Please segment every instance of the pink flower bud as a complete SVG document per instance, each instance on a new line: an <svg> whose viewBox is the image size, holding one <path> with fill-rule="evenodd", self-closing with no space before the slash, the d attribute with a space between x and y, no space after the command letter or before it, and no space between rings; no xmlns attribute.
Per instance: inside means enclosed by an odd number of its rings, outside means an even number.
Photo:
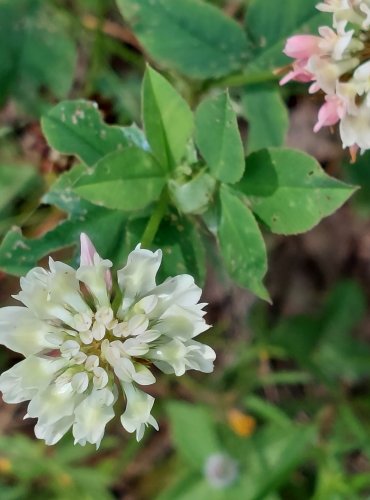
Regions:
<svg viewBox="0 0 370 500"><path fill-rule="evenodd" d="M282 78L279 82L281 86L287 83L292 80L305 83L309 82L314 80L314 76L306 67L308 60L298 60L293 63L293 69Z"/></svg>
<svg viewBox="0 0 370 500"><path fill-rule="evenodd" d="M296 35L287 39L286 44L284 49L284 53L288 56L295 59L307 59L313 55L320 53L320 49L319 45L321 41L321 37L310 35Z"/></svg>
<svg viewBox="0 0 370 500"><path fill-rule="evenodd" d="M314 128L314 132L317 132L323 127L335 125L344 116L345 112L345 107L343 101L337 96L326 96L326 101L321 107L318 114L318 120Z"/></svg>

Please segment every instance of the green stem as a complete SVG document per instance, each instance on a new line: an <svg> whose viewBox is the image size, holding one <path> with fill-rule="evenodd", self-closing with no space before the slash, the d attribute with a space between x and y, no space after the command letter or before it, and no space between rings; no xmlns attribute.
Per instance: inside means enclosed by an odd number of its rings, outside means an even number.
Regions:
<svg viewBox="0 0 370 500"><path fill-rule="evenodd" d="M143 72L145 69L145 63L141 57L136 53L122 44L106 35L103 32L103 36L105 36L105 41L107 48L113 54L119 57L124 61L128 62Z"/></svg>
<svg viewBox="0 0 370 500"><path fill-rule="evenodd" d="M215 86L220 87L233 87L258 84L277 81L279 77L270 71L263 71L254 73L252 72L246 73L242 73L229 76L211 83L211 87Z"/></svg>
<svg viewBox="0 0 370 500"><path fill-rule="evenodd" d="M167 190L165 187L162 192L161 196L152 214L144 231L141 241L141 246L144 248L149 248L153 241L155 237L161 222L163 218L167 211L168 205L168 195Z"/></svg>
<svg viewBox="0 0 370 500"><path fill-rule="evenodd" d="M104 63L104 39L103 30L104 20L106 16L107 10L106 6L103 0L98 3L98 24L96 28L93 33L94 39L92 48L92 52L90 55L90 59L89 66L86 77L86 83L84 91L84 94L88 96L93 92L96 78L99 75Z"/></svg>

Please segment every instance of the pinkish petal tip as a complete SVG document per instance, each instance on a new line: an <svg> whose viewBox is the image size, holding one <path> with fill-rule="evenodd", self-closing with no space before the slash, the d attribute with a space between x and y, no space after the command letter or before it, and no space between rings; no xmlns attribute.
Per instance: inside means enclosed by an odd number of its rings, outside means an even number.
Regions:
<svg viewBox="0 0 370 500"><path fill-rule="evenodd" d="M107 270L105 273L105 280L107 287L108 291L111 292L113 284L112 281L112 275L110 270Z"/></svg>
<svg viewBox="0 0 370 500"><path fill-rule="evenodd" d="M90 266L94 265L94 256L97 255L100 257L96 250L96 249L89 237L85 233L81 233L80 238L81 247L80 266ZM105 280L107 287L108 291L110 292L112 288L112 276L110 270L105 271Z"/></svg>
<svg viewBox="0 0 370 500"><path fill-rule="evenodd" d="M93 244L90 239L85 233L81 233L80 238L81 248L80 265L82 266L89 265L93 265L94 263L94 256L97 252Z"/></svg>

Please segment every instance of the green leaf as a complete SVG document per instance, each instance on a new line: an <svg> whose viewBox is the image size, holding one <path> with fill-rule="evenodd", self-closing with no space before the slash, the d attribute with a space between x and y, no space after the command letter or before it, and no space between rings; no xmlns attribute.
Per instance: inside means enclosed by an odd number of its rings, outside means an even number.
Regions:
<svg viewBox="0 0 370 500"><path fill-rule="evenodd" d="M353 337L352 332L365 316L366 312L366 299L363 291L356 282L344 281L337 284L328 297L320 319L319 328L321 332L320 344L312 355L314 362L322 368L323 372L335 382L338 378L349 380L354 380L369 373L368 360L370 356L370 350L368 345Z"/></svg>
<svg viewBox="0 0 370 500"><path fill-rule="evenodd" d="M289 427L284 427L283 431L280 425L271 425L253 436L253 445L254 450L250 474L253 480L251 486L254 494L250 496L254 500L262 500L269 494L275 492L286 480L292 470L297 467L304 459L317 434L317 430L311 426L295 425L291 423Z"/></svg>
<svg viewBox="0 0 370 500"><path fill-rule="evenodd" d="M150 154L138 148L132 147L108 155L99 161L92 172L88 172L79 178L75 185L74 190L78 195L97 205L109 208L130 211L143 209L152 202L158 199L166 181L160 166Z"/></svg>
<svg viewBox="0 0 370 500"><path fill-rule="evenodd" d="M223 185L220 192L221 200L221 218L218 233L221 251L227 269L231 277L239 284L249 289L262 299L269 300L269 295L262 282L267 270L267 257L264 241L257 223L252 213L239 196L237 192Z"/></svg>
<svg viewBox="0 0 370 500"><path fill-rule="evenodd" d="M201 474L192 472L184 478L180 479L173 487L162 493L155 500L196 500L211 498L214 500L226 500L225 494L221 489L217 490L215 487L211 486ZM227 488L227 500L239 500L240 496L233 496L229 488Z"/></svg>
<svg viewBox="0 0 370 500"><path fill-rule="evenodd" d="M64 154L68 154L77 156L87 165L91 166L104 156L111 152L119 150L128 145L133 141L126 137L130 135L130 129L126 129L122 127L106 125L103 121L100 113L95 103L83 100L77 100L75 101L65 101L60 103L43 116L41 122L43 132L50 146Z"/></svg>
<svg viewBox="0 0 370 500"><path fill-rule="evenodd" d="M215 97L211 97L203 101L198 108L196 114L196 141L200 151L209 166L212 174L222 182L233 183L237 182L243 174L245 166L244 161L244 150L238 127L236 115L233 109L228 93L223 93Z"/></svg>
<svg viewBox="0 0 370 500"><path fill-rule="evenodd" d="M247 147L249 153L263 148L275 146L275 147L284 145L285 138L289 125L289 117L287 109L278 89L270 87L259 86L257 87L246 87L243 92L242 101L243 108L249 125Z"/></svg>
<svg viewBox="0 0 370 500"><path fill-rule="evenodd" d="M206 263L205 250L202 239L197 226L193 221L185 217L180 217L172 214L169 220L165 219L162 223L154 241L155 245L163 250L163 264L158 275L164 279L174 275L187 273L193 276L197 284L203 286L206 273Z"/></svg>
<svg viewBox="0 0 370 500"><path fill-rule="evenodd" d="M23 275L32 268L36 266L39 260L52 252L68 247L78 245L80 233L85 232L92 238L96 247L101 255L117 263L121 263L124 248L122 243L126 222L126 216L124 212L111 210L93 205L86 201L80 199L73 191L73 187L77 179L86 171L86 167L79 165L60 177L47 195L43 199L43 203L51 203L70 214L68 218L59 223L52 229L39 237L31 239L23 236L19 228L14 228L7 233L0 246L0 268L7 273L19 276Z"/></svg>
<svg viewBox="0 0 370 500"><path fill-rule="evenodd" d="M191 467L203 469L205 463L210 454L220 452L220 446L211 416L205 408L181 402L172 402L167 406L170 419L172 438L178 452Z"/></svg>
<svg viewBox="0 0 370 500"><path fill-rule="evenodd" d="M255 384L255 387L264 386L270 386L268 385L276 386L280 384L285 386L290 385L306 384L312 381L312 376L306 372L298 371L293 371L289 370L287 371L281 371L264 374L259 376Z"/></svg>
<svg viewBox="0 0 370 500"><path fill-rule="evenodd" d="M349 159L345 162L343 166L345 174L345 180L359 186L360 188L356 193L352 199L352 202L356 207L362 216L368 217L370 214L370 157L369 151L368 151L358 156L355 164L349 164Z"/></svg>
<svg viewBox="0 0 370 500"><path fill-rule="evenodd" d="M193 127L193 115L187 103L164 77L148 66L144 77L142 91L142 105L143 119L146 135L153 152L164 167L173 168L180 160L185 152L186 144L192 133Z"/></svg>
<svg viewBox="0 0 370 500"><path fill-rule="evenodd" d="M101 253L104 257L115 260L120 253L119 243L123 233L126 221L121 212L97 208L96 211L90 211L82 221L75 218L61 222L56 227L37 238L31 239L24 237L21 232L20 228L14 228L8 232L0 246L0 267L5 273L21 276L37 265L38 261L52 252L78 244L80 233L85 232L92 238L98 249L102 249Z"/></svg>
<svg viewBox="0 0 370 500"><path fill-rule="evenodd" d="M216 185L216 180L204 171L201 171L192 179L187 182L183 182L172 180L169 181L169 191L174 203L179 211L185 214L200 214L207 210L213 198Z"/></svg>
<svg viewBox="0 0 370 500"><path fill-rule="evenodd" d="M73 191L73 187L80 178L88 173L89 169L83 164L76 165L70 170L61 175L54 183L49 191L43 196L42 201L44 204L48 204L56 206L61 210L77 218L82 216L90 210L96 207L87 201L83 200Z"/></svg>
<svg viewBox="0 0 370 500"><path fill-rule="evenodd" d="M39 178L35 169L28 165L0 165L0 219L4 218L11 207L19 197L29 193L39 182Z"/></svg>
<svg viewBox="0 0 370 500"><path fill-rule="evenodd" d="M180 274L189 274L193 276L197 284L202 286L204 282L206 273L205 250L201 236L197 226L194 222L186 217L180 217L177 213L171 212L169 216L164 218L161 223L153 243L153 248L161 248L163 255L162 263L158 273L158 282L163 281L167 278L173 276ZM129 252L136 246L141 239L149 219L146 217L128 221L125 233L125 247Z"/></svg>
<svg viewBox="0 0 370 500"><path fill-rule="evenodd" d="M279 234L295 234L307 231L319 223L321 219L335 212L352 194L356 188L328 176L314 158L302 152L288 149L276 149L272 148L254 153L247 158L245 175L241 181L236 187L247 196L253 211L267 226L273 232Z"/></svg>
<svg viewBox="0 0 370 500"><path fill-rule="evenodd" d="M334 343L339 340L349 336L349 332L365 317L366 311L366 298L364 292L357 282L348 280L339 282L331 291L327 299L322 315L322 320L326 338L330 338Z"/></svg>
<svg viewBox="0 0 370 500"><path fill-rule="evenodd" d="M186 500L187 496L192 499L197 498L193 496L194 490L198 491L200 481L201 477L197 472L191 471L192 472L187 472L180 477L175 480L169 487L160 493L156 500L172 500L176 498L176 500Z"/></svg>
<svg viewBox="0 0 370 500"><path fill-rule="evenodd" d="M318 321L317 318L313 318L308 316L297 316L284 319L271 331L271 340L273 344L284 348L288 355L302 365L306 367L307 365L306 361L310 359L312 353L317 346L323 333Z"/></svg>
<svg viewBox="0 0 370 500"><path fill-rule="evenodd" d="M94 86L99 95L110 102L113 108L113 112L117 119L117 123L131 123L129 122L139 123L141 118L140 105L140 92L142 76L141 73L131 71L126 73L124 78L109 67L105 67L103 71L94 77ZM122 45L112 40L112 52L111 56L120 52ZM139 55L135 56L135 60L140 58L139 67L141 68L144 64ZM109 46L106 46L105 51L109 51ZM114 50L117 48L117 52Z"/></svg>
<svg viewBox="0 0 370 500"><path fill-rule="evenodd" d="M0 103L10 94L14 95L33 111L37 111L34 100L39 99L39 91L43 88L48 90L52 96L60 99L64 97L71 87L76 60L76 53L74 44L65 30L63 20L56 9L48 3L37 0L3 0L0 4Z"/></svg>
<svg viewBox="0 0 370 500"><path fill-rule="evenodd" d="M269 422L273 423L277 425L285 428L290 427L291 421L287 415L281 410L276 406L270 403L259 397L253 395L249 395L245 400L245 404L247 409L255 415Z"/></svg>
<svg viewBox="0 0 370 500"><path fill-rule="evenodd" d="M271 339L274 344L284 348L287 354L308 370L317 378L334 388L338 380L355 380L368 373L369 346L353 337L352 333L355 327L363 320L366 309L366 300L363 292L356 282L345 281L337 284L328 297L323 309L318 317L306 316L297 316L280 321L278 325L271 333Z"/></svg>
<svg viewBox="0 0 370 500"><path fill-rule="evenodd" d="M86 232L94 241L97 248L101 249L101 255L112 260L117 261L121 253L119 246L126 221L121 212L98 209L96 212L91 211L83 221L72 219L64 221L38 238L30 239L23 236L19 228L14 228L7 233L0 247L0 267L5 273L21 276L37 265L38 261L52 252L77 245L81 232Z"/></svg>
<svg viewBox="0 0 370 500"><path fill-rule="evenodd" d="M328 24L329 17L316 9L317 0L306 0L302 1L292 0L284 0L284 4L278 1L264 0L251 0L248 5L246 20L246 26L247 32L255 45L255 54L248 67L249 71L256 69L262 69L273 68L287 64L291 59L287 58L282 52L286 39L293 34L310 33L317 34L317 30L319 26ZM282 8L285 10L282 16Z"/></svg>
<svg viewBox="0 0 370 500"><path fill-rule="evenodd" d="M248 57L248 42L240 26L234 21L225 15L218 9L200 0L116 0L122 14L129 23L140 42L152 58L167 68L173 69L192 78L201 79L214 78L229 74L241 68L245 63Z"/></svg>

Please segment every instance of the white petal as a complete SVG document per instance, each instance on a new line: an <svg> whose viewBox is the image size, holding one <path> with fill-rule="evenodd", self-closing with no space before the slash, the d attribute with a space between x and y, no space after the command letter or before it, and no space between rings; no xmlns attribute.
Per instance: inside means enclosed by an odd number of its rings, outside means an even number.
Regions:
<svg viewBox="0 0 370 500"><path fill-rule="evenodd" d="M87 371L93 371L94 369L95 368L99 366L99 360L98 356L94 355L89 355L86 360L85 365L85 367Z"/></svg>
<svg viewBox="0 0 370 500"><path fill-rule="evenodd" d="M199 314L198 310L191 307L183 307L173 304L162 315L159 321L156 325L156 329L160 331L164 334L170 337L176 338L185 341L190 339L211 328Z"/></svg>
<svg viewBox="0 0 370 500"><path fill-rule="evenodd" d="M55 348L55 344L48 340L48 336L61 334L58 329L49 325L45 322L35 317L33 313L25 307L17 307L12 306L0 308L0 343L4 345L8 348L25 356L37 353L46 348Z"/></svg>
<svg viewBox="0 0 370 500"><path fill-rule="evenodd" d="M117 360L116 360L113 366L115 374L120 380L125 382L129 382L133 381L135 374L135 369L134 365L130 359L122 357Z"/></svg>
<svg viewBox="0 0 370 500"><path fill-rule="evenodd" d="M91 326L92 322L92 314L84 313L78 313L78 314L74 316L74 323L75 321L74 327L77 331L82 332L89 330Z"/></svg>
<svg viewBox="0 0 370 500"><path fill-rule="evenodd" d="M150 370L148 368L143 365L139 363L135 363L135 369L136 371L132 379L140 385L150 385L156 382L156 380L154 376Z"/></svg>
<svg viewBox="0 0 370 500"><path fill-rule="evenodd" d="M157 305L149 316L154 317L159 316L172 305L174 304L185 307L191 306L195 306L201 297L202 290L195 284L192 276L183 274L172 278L168 278L165 282L155 288L152 292L152 294L157 296L159 300Z"/></svg>
<svg viewBox="0 0 370 500"><path fill-rule="evenodd" d="M176 339L172 341L158 346L150 350L147 356L154 361L155 366L167 374L174 373L178 376L183 375L186 370L192 369L206 373L212 372L214 368L214 362L216 355L212 348L204 344L191 340L183 343Z"/></svg>
<svg viewBox="0 0 370 500"><path fill-rule="evenodd" d="M75 407L78 403L82 396L75 393L65 392L59 392L55 385L51 385L35 396L34 396L28 406L28 415L32 418L40 418L40 425L50 425L56 422L61 418L72 415Z"/></svg>
<svg viewBox="0 0 370 500"><path fill-rule="evenodd" d="M211 373L214 368L214 361L216 357L216 353L212 348L207 345L200 343L196 341L189 341L185 344L188 351L186 356L186 360L187 368L197 370L206 373Z"/></svg>
<svg viewBox="0 0 370 500"><path fill-rule="evenodd" d="M153 311L156 306L158 302L158 297L155 295L150 295L143 298L138 302L135 304L134 308L134 312L137 314L143 313L148 314Z"/></svg>
<svg viewBox="0 0 370 500"><path fill-rule="evenodd" d="M113 405L114 401L114 397L111 391L107 389L102 389L100 390L93 390L93 392L78 405L75 411L75 422L73 426L73 435L76 443L83 445L87 442L94 444L98 447L104 434L106 424L114 417Z"/></svg>
<svg viewBox="0 0 370 500"><path fill-rule="evenodd" d="M49 272L41 268L35 268L29 271L26 276L20 279L21 290L15 298L24 303L35 315L41 319L59 319L73 328L74 324L73 315L70 311L71 308L78 312L89 312L89 308L84 301L81 296L78 282L75 275L76 271L72 268L61 262L54 262L51 258L50 263L51 272Z"/></svg>
<svg viewBox="0 0 370 500"><path fill-rule="evenodd" d="M81 373L76 373L72 378L71 383L72 387L77 393L81 394L85 392L88 387L89 383L89 379L87 373L85 372L79 372Z"/></svg>
<svg viewBox="0 0 370 500"><path fill-rule="evenodd" d="M154 330L147 330L146 332L140 335L138 339L140 340L140 342L148 344L149 343L154 341L158 339L162 334L160 331Z"/></svg>
<svg viewBox="0 0 370 500"><path fill-rule="evenodd" d="M134 335L139 335L145 332L148 326L149 322L148 318L143 314L138 314L134 316L128 321L128 323L127 327L129 334L129 335L136 336Z"/></svg>
<svg viewBox="0 0 370 500"><path fill-rule="evenodd" d="M109 298L110 292L106 279L107 273L112 265L111 261L107 260L103 260L95 253L94 261L94 265L84 265L79 268L76 273L77 279L84 283L94 298L97 305L101 307L106 306L108 307L110 302Z"/></svg>
<svg viewBox="0 0 370 500"><path fill-rule="evenodd" d="M127 404L125 412L121 417L121 423L126 430L131 433L136 431L136 439L139 441L143 436L144 430L144 426L151 425L155 428L158 429L157 423L150 413L154 403L154 398L151 396L135 388L132 384L123 384L123 388L127 399Z"/></svg>
<svg viewBox="0 0 370 500"><path fill-rule="evenodd" d="M94 375L93 379L94 387L97 389L102 389L107 385L109 378L107 372L101 367L96 367L94 370Z"/></svg>
<svg viewBox="0 0 370 500"><path fill-rule="evenodd" d="M78 351L71 359L72 362L73 360L73 363L78 365L82 364L86 361L87 357L87 356L84 352Z"/></svg>
<svg viewBox="0 0 370 500"><path fill-rule="evenodd" d="M67 340L61 345L60 350L62 357L69 359L77 354L80 350L80 346L78 342L74 340L70 339L71 340Z"/></svg>
<svg viewBox="0 0 370 500"><path fill-rule="evenodd" d="M104 360L104 357L113 368L119 359L120 361L121 354L119 348L116 344L116 341L111 342L110 343L108 339L104 339L101 344L101 353Z"/></svg>
<svg viewBox="0 0 370 500"><path fill-rule="evenodd" d="M124 337L129 336L128 325L128 323L126 322L121 322L119 323L113 327L113 335L116 337Z"/></svg>
<svg viewBox="0 0 370 500"><path fill-rule="evenodd" d="M100 341L104 338L106 331L105 326L102 324L98 322L95 322L92 329L93 338L96 340Z"/></svg>
<svg viewBox="0 0 370 500"><path fill-rule="evenodd" d="M58 376L54 382L58 392L72 392L73 390L71 383L72 378L74 373L74 371L70 369L66 369L62 374Z"/></svg>
<svg viewBox="0 0 370 500"><path fill-rule="evenodd" d="M127 265L117 273L119 286L123 294L124 299L121 311L126 311L136 299L142 297L155 287L155 278L161 262L162 257L162 253L159 249L154 253L149 250L143 249L138 245L135 250L130 253L127 260Z"/></svg>
<svg viewBox="0 0 370 500"><path fill-rule="evenodd" d="M95 314L95 319L100 323L101 323L106 326L113 320L114 316L114 314L111 308L106 306L107 307L100 307Z"/></svg>
<svg viewBox="0 0 370 500"><path fill-rule="evenodd" d="M168 364L176 375L180 376L184 374L186 369L185 366L185 359L187 352L185 345L178 339L174 339L174 340L158 346L152 349L147 357L156 361L160 361ZM167 368L166 373L170 372Z"/></svg>
<svg viewBox="0 0 370 500"><path fill-rule="evenodd" d="M127 355L136 357L145 355L148 352L149 348L147 344L143 343L140 342L140 339L134 338L130 338L123 342L123 348Z"/></svg>
<svg viewBox="0 0 370 500"><path fill-rule="evenodd" d="M79 337L83 344L87 345L91 344L94 338L93 336L93 332L90 330L86 330L88 331L83 331L79 332Z"/></svg>
<svg viewBox="0 0 370 500"><path fill-rule="evenodd" d="M57 443L68 431L72 425L74 420L74 416L67 416L49 425L43 424L39 422L35 425L35 434L38 439L43 439L47 445L53 445Z"/></svg>
<svg viewBox="0 0 370 500"><path fill-rule="evenodd" d="M166 362L158 361L154 360L153 364L161 371L166 374L172 374L174 373L174 369L172 365L171 365Z"/></svg>
<svg viewBox="0 0 370 500"><path fill-rule="evenodd" d="M44 358L35 356L31 356L18 363L10 369L0 375L0 390L3 394L3 400L8 403L16 403L31 399L37 392L42 390L48 386L59 370L66 366L67 361L63 359Z"/></svg>

